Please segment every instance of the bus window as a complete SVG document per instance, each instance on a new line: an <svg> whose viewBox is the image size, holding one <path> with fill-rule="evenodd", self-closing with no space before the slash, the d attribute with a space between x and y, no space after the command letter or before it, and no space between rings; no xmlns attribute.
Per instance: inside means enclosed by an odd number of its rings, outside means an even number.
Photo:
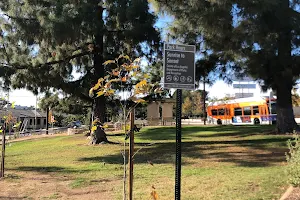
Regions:
<svg viewBox="0 0 300 200"><path fill-rule="evenodd" d="M276 103L271 103L271 114L277 114L276 109Z"/></svg>
<svg viewBox="0 0 300 200"><path fill-rule="evenodd" d="M253 108L253 115L255 115L259 114L259 108L260 107L256 106L251 107Z"/></svg>
<svg viewBox="0 0 300 200"><path fill-rule="evenodd" d="M244 115L251 115L251 107L245 107L243 108L244 110Z"/></svg>
<svg viewBox="0 0 300 200"><path fill-rule="evenodd" d="M218 109L218 115L224 115L225 114L225 110L223 109Z"/></svg>
<svg viewBox="0 0 300 200"><path fill-rule="evenodd" d="M234 108L234 116L241 116L242 114L242 108Z"/></svg>
<svg viewBox="0 0 300 200"><path fill-rule="evenodd" d="M217 114L217 110L216 109L212 109L211 112L213 116L216 116Z"/></svg>

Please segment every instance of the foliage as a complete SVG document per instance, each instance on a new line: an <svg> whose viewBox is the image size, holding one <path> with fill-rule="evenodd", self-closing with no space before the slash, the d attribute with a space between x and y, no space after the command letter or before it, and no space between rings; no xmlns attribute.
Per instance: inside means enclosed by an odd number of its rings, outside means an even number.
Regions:
<svg viewBox="0 0 300 200"><path fill-rule="evenodd" d="M182 105L182 115L189 117L192 115L193 109L193 103L190 98L191 97L186 97L184 100L183 104Z"/></svg>
<svg viewBox="0 0 300 200"><path fill-rule="evenodd" d="M298 135L297 135L292 139L294 140L289 139L287 145L288 143L289 153L285 155L288 163L286 171L288 176L289 182L291 184L295 186L300 186L300 140Z"/></svg>
<svg viewBox="0 0 300 200"><path fill-rule="evenodd" d="M204 102L203 99L204 91L202 90L198 90L192 91L184 90L182 93L183 104L182 105L182 114L185 116L191 116L198 117L203 116L203 107L204 109L203 102ZM205 91L206 102L208 99L208 93L209 92ZM173 96L173 98L176 98L176 91Z"/></svg>
<svg viewBox="0 0 300 200"><path fill-rule="evenodd" d="M91 97L99 97L103 95L106 96L113 96L117 93L123 92L122 89L126 88L129 93L129 97L126 99L138 103L142 103L146 101L143 98L153 93L160 93L163 91L160 87L159 83L155 82L156 83L150 83L150 76L146 73L140 68L140 57L132 61L128 56L121 55L114 60L109 60L104 63L104 65L111 65L111 71L108 75L103 78L99 79L97 84L96 84L91 88L89 93Z"/></svg>
<svg viewBox="0 0 300 200"><path fill-rule="evenodd" d="M83 0L73 1L24 1L7 0L0 3L0 77L4 82L4 86L16 88L27 88L35 93L48 91L53 88L92 104L92 100L88 95L88 91L91 85L96 83L99 77L104 77L107 69L102 65L103 61L111 59L120 54L124 53L134 56L142 56L152 54L160 49L158 32L154 27L156 17L150 12L147 0L134 0L128 1L113 0L87 1ZM96 101L95 110L103 105L105 105L105 101Z"/></svg>
<svg viewBox="0 0 300 200"><path fill-rule="evenodd" d="M293 115L292 110L291 90L295 80L299 78L300 72L299 68L300 60L299 50L300 16L298 4L298 0L251 1L237 0L221 1L191 0L183 2L176 0L160 1L156 1L157 8L162 12L172 15L175 19L171 28L173 37L179 41L185 43L196 44L203 54L204 59L207 58L212 65L201 65L205 68L207 68L219 73L220 77L228 80L232 79L234 74L241 76L246 75L250 75L261 82L263 89L272 88L277 94L277 104L278 110L277 127L278 131L283 133L292 131L296 125Z"/></svg>
<svg viewBox="0 0 300 200"><path fill-rule="evenodd" d="M297 107L300 106L300 98L299 94L298 94L296 89L294 88L293 87L292 98L293 107Z"/></svg>

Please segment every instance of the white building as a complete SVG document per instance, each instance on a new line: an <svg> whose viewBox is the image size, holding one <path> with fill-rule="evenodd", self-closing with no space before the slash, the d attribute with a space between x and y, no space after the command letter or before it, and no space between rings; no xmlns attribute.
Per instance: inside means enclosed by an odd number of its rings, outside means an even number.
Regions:
<svg viewBox="0 0 300 200"><path fill-rule="evenodd" d="M228 84L221 80L217 81L213 86L208 86L207 89L209 98L215 98L219 99L223 98L227 96L239 98L256 97L269 96L271 91L271 89L270 88L267 92L262 91L261 87L258 82L253 80L249 78L241 80L237 80L237 79L232 82L232 84ZM204 89L201 83L200 88L200 89Z"/></svg>

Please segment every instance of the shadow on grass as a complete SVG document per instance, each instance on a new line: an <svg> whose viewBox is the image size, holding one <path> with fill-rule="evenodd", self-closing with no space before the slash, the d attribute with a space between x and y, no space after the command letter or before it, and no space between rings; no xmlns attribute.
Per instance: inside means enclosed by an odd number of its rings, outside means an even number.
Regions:
<svg viewBox="0 0 300 200"><path fill-rule="evenodd" d="M240 137L239 134L258 135L257 128L250 127L246 128L236 129L237 133L223 133L218 136L212 134L203 136L212 138L212 140L206 141L183 141L182 148L183 165L195 164L203 162L218 162L231 163L238 166L249 167L264 167L276 165L285 161L286 143L288 137L272 137L268 136L267 138L250 138ZM165 139L163 142L155 144L151 146L145 146L140 143L136 143L135 149L143 148L139 153L134 156L134 164L145 164L150 161L153 163L158 164L175 163L175 140L171 140L171 132L176 129L170 128L156 128L154 129L149 129L139 135L139 138L143 137L143 134L151 136L157 140ZM122 165L123 161L121 154L113 154L113 155L89 157L80 158L79 161L86 162L103 162L111 164L118 164ZM183 129L193 132L191 131L195 130L199 131L199 127L187 127ZM206 130L220 130L220 127L207 127ZM224 128L230 131L236 127ZM232 134L240 138L232 138ZM248 132L244 132L247 128Z"/></svg>
<svg viewBox="0 0 300 200"><path fill-rule="evenodd" d="M68 168L63 167L51 166L21 166L23 167L14 168L11 170L24 171L29 171L43 173L55 172L70 173L74 173L74 172L78 173L83 172L87 172L91 170L76 170Z"/></svg>
<svg viewBox="0 0 300 200"><path fill-rule="evenodd" d="M26 197L21 197L7 196L0 196L0 199L4 199L2 200L6 199L10 199L14 200L15 198L15 200L22 199L26 199Z"/></svg>

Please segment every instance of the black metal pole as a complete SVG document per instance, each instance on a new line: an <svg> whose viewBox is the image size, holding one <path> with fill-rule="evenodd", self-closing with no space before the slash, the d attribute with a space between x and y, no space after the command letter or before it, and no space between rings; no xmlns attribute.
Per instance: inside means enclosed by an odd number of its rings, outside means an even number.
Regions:
<svg viewBox="0 0 300 200"><path fill-rule="evenodd" d="M175 181L175 200L180 200L181 188L181 123L182 105L182 91L181 89L177 89L176 106L176 162Z"/></svg>
<svg viewBox="0 0 300 200"><path fill-rule="evenodd" d="M46 110L46 135L48 135L49 125L49 107L47 107Z"/></svg>

